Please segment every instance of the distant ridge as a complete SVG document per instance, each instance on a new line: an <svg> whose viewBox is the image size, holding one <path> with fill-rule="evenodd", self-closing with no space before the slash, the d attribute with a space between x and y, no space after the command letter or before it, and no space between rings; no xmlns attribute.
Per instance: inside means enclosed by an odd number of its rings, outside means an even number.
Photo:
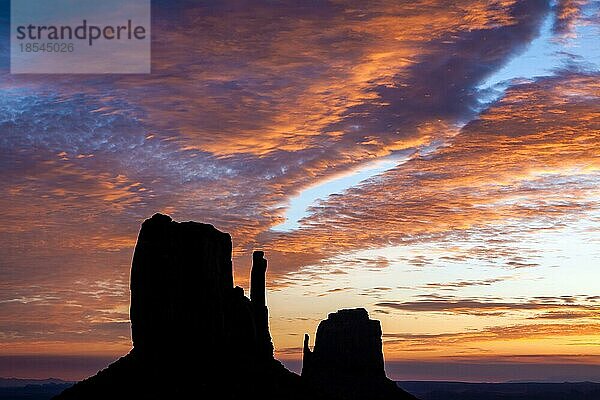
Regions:
<svg viewBox="0 0 600 400"><path fill-rule="evenodd" d="M47 400L74 384L73 383L54 378L44 379L28 379L6 378L0 378L0 400Z"/></svg>
<svg viewBox="0 0 600 400"><path fill-rule="evenodd" d="M600 400L600 383L585 382L571 383L542 383L538 382L520 383L474 383L431 381L397 381L398 385L423 400L544 400Z"/></svg>
<svg viewBox="0 0 600 400"><path fill-rule="evenodd" d="M55 378L37 379L10 378L0 378L0 387L24 387L30 385L60 384L72 384L75 382L67 381Z"/></svg>

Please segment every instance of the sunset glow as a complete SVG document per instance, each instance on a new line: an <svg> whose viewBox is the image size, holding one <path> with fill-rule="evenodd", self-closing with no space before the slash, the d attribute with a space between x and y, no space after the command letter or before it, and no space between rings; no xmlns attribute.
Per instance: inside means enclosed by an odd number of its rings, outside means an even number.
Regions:
<svg viewBox="0 0 600 400"><path fill-rule="evenodd" d="M2 29L0 76L0 210L0 376L49 377L46 370L17 366L17 359L47 358L57 365L54 377L82 378L91 372L85 361L68 368L70 358L98 360L100 365L130 350L129 277L133 250L141 221L159 211L181 220L208 222L233 236L235 282L247 291L252 249L264 250L269 263L267 299L276 357L297 369L304 333L314 334L318 322L337 309L361 306L382 323L388 376L398 379L418 379L397 366L406 361L450 365L535 365L540 379L554 366L553 377L600 380L600 73L600 3L596 1L544 0L367 2L325 1L152 2L152 75L11 75L8 70L7 29ZM503 380L512 378L500 367L470 380ZM1 2L0 19L3 28L8 22L8 4ZM574 369L569 366L590 366L589 376Z"/></svg>

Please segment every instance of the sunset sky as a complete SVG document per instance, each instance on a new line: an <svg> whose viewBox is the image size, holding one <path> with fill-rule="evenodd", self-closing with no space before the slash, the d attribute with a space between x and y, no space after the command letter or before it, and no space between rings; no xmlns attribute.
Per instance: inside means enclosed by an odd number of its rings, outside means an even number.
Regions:
<svg viewBox="0 0 600 400"><path fill-rule="evenodd" d="M177 219L207 222L233 235L235 282L247 290L252 249L263 249L268 259L268 304L276 356L297 370L304 332L314 335L318 322L337 309L361 306L382 323L388 375L395 379L457 379L465 381L528 379L600 380L600 1L350 0L152 1L152 75L10 75L9 70L9 1L0 2L0 376L82 378L130 350L129 277L132 254L141 221L158 211Z"/></svg>

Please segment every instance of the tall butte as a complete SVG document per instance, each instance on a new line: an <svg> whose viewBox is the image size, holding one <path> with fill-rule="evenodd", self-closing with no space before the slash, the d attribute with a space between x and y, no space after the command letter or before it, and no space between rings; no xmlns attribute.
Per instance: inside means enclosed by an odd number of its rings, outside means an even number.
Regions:
<svg viewBox="0 0 600 400"><path fill-rule="evenodd" d="M300 377L284 368L273 356L273 347L268 327L268 314L265 297L265 278L267 263L262 252L254 252L251 276L251 299L246 298L242 288L234 287L232 267L232 244L230 235L219 231L211 225L193 222L177 223L166 215L156 214L142 224L135 249L131 272L131 300L130 313L133 347L129 353L92 377L76 384L59 395L55 399L123 399L141 398L162 399L189 396L204 398L236 399L256 396L264 399L287 398L297 399L305 398Z"/></svg>
<svg viewBox="0 0 600 400"><path fill-rule="evenodd" d="M56 400L135 399L177 399L182 398L219 399L394 399L413 399L385 377L381 347L381 330L378 321L369 320L366 311L342 311L332 315L319 326L314 352L306 351L302 378L287 370L273 357L273 346L268 326L268 310L266 306L266 280L267 262L262 251L254 251L252 259L250 299L244 296L243 288L234 286L232 264L232 244L230 235L219 231L211 225L194 222L177 223L166 215L156 214L142 224L132 262L130 315L132 331L133 350L95 375L76 384L57 396Z"/></svg>

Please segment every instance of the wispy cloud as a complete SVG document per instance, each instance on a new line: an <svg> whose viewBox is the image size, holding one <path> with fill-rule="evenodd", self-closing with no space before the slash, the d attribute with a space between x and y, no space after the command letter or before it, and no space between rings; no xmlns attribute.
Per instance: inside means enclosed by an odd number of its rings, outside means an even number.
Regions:
<svg viewBox="0 0 600 400"><path fill-rule="evenodd" d="M528 311L549 311L536 318L546 318L550 315L563 316L570 312L576 312L587 311L579 315L583 317L598 316L599 305L595 303L589 303L566 301L562 298L544 299L546 300L534 299L526 301L511 302L495 298L460 298L453 296L421 295L419 299L412 301L392 302L388 301L375 303L375 306L397 310L417 312L447 312L455 314L466 314L496 316L511 312Z"/></svg>
<svg viewBox="0 0 600 400"><path fill-rule="evenodd" d="M395 343L413 344L418 346L435 345L437 350L439 345L455 343L473 342L498 339L502 340L531 339L553 337L575 336L588 335L597 335L600 331L600 324L530 324L524 325L498 326L475 331L452 333L429 334L397 333L385 334L386 342L390 344Z"/></svg>

